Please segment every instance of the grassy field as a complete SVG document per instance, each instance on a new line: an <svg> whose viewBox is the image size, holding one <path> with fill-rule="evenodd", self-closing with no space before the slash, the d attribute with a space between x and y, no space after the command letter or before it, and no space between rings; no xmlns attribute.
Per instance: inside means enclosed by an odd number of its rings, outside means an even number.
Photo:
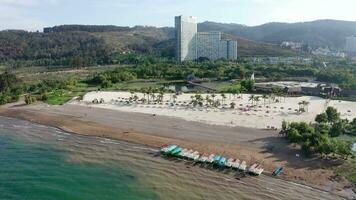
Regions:
<svg viewBox="0 0 356 200"><path fill-rule="evenodd" d="M356 184L356 159L354 158L352 158L347 160L341 165L333 168L333 169L336 175L339 175L344 177L350 181L351 182L355 184Z"/></svg>

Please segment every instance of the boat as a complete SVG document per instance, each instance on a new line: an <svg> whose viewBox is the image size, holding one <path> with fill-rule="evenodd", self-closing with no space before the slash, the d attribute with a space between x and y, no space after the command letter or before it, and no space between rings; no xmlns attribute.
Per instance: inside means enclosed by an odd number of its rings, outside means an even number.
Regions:
<svg viewBox="0 0 356 200"><path fill-rule="evenodd" d="M219 164L219 162L221 158L222 157L218 155L214 155L216 156L213 158L213 163L215 164Z"/></svg>
<svg viewBox="0 0 356 200"><path fill-rule="evenodd" d="M258 165L255 170L255 175L259 175L257 176L261 175L264 170L262 167L262 165Z"/></svg>
<svg viewBox="0 0 356 200"><path fill-rule="evenodd" d="M257 175L257 176L261 174L262 174L263 170L264 170L261 165L260 165L256 163L254 164L253 165L249 167L248 171L250 174Z"/></svg>
<svg viewBox="0 0 356 200"><path fill-rule="evenodd" d="M244 161L242 161L238 168L240 170L245 171L247 167L246 162Z"/></svg>
<svg viewBox="0 0 356 200"><path fill-rule="evenodd" d="M225 166L230 168L230 166L231 168L235 159L231 158L230 158L225 162Z"/></svg>
<svg viewBox="0 0 356 200"><path fill-rule="evenodd" d="M199 158L199 153L200 152L196 151L192 153L187 156L189 159L196 160Z"/></svg>
<svg viewBox="0 0 356 200"><path fill-rule="evenodd" d="M219 159L218 164L220 167L226 166L225 165L226 158L224 157L220 157L220 161Z"/></svg>
<svg viewBox="0 0 356 200"><path fill-rule="evenodd" d="M240 161L241 160L237 159L233 161L232 166L233 169L239 169L240 163Z"/></svg>
<svg viewBox="0 0 356 200"><path fill-rule="evenodd" d="M178 147L173 150L174 151L169 152L169 154L176 156L177 155L184 149L180 147Z"/></svg>
<svg viewBox="0 0 356 200"><path fill-rule="evenodd" d="M171 145L169 146L163 147L161 150L161 152L166 153L168 153L172 151L178 147L177 145Z"/></svg>
<svg viewBox="0 0 356 200"><path fill-rule="evenodd" d="M191 150L187 150L183 155L184 158L188 158L191 153L192 155L193 151L194 150L189 149Z"/></svg>
<svg viewBox="0 0 356 200"><path fill-rule="evenodd" d="M184 157L184 154L189 150L185 148L186 149L184 149L176 156L183 157Z"/></svg>
<svg viewBox="0 0 356 200"><path fill-rule="evenodd" d="M283 174L284 168L282 167L278 167L272 174L273 176L277 176L281 174L282 172Z"/></svg>
<svg viewBox="0 0 356 200"><path fill-rule="evenodd" d="M214 162L215 154L210 154L206 162L211 163L213 163Z"/></svg>
<svg viewBox="0 0 356 200"><path fill-rule="evenodd" d="M201 155L197 161L203 163L207 162L208 158L208 156L204 155L202 155L202 157Z"/></svg>

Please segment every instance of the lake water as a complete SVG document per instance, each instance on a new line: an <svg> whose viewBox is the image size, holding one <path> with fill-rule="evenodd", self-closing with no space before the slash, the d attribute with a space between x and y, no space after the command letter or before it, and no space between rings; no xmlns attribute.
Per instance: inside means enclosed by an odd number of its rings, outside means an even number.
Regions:
<svg viewBox="0 0 356 200"><path fill-rule="evenodd" d="M95 137L87 137L69 134L53 128L34 124L28 122L0 117L0 200L91 200L98 199L102 200L121 199L136 200L143 199L147 200L152 199L257 199L327 199L334 200L340 198L331 194L303 186L265 176L257 177L250 177L240 180L234 178L234 172L213 170L203 166L195 166L191 163L177 160L169 160L157 154L157 150L134 144Z"/></svg>

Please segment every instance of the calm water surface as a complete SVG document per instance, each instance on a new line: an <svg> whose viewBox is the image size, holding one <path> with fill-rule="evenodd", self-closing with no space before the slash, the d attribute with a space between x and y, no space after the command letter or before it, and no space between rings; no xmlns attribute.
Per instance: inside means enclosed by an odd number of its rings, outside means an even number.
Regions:
<svg viewBox="0 0 356 200"><path fill-rule="evenodd" d="M234 178L234 172L228 171L216 171L203 166L195 166L191 163L181 161L164 159L157 154L157 150L134 144L94 137L87 137L69 134L53 128L34 124L28 122L0 117L0 200L97 200L126 199L130 200L141 199L249 199L257 200L262 199L328 199L332 200L339 199L339 197L307 187L284 181L264 176L258 177L250 177L240 180Z"/></svg>

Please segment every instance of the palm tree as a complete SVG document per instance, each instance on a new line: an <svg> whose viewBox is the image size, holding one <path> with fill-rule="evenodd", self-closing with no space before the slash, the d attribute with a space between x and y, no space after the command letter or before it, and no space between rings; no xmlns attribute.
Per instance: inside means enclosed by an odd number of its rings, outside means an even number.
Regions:
<svg viewBox="0 0 356 200"><path fill-rule="evenodd" d="M268 99L268 96L265 94L263 94L262 97L264 103L264 107L266 103L266 99Z"/></svg>
<svg viewBox="0 0 356 200"><path fill-rule="evenodd" d="M208 95L206 95L205 99L207 105L210 100L210 96Z"/></svg>
<svg viewBox="0 0 356 200"><path fill-rule="evenodd" d="M154 102L156 97L155 93L152 93L151 96L151 97Z"/></svg>
<svg viewBox="0 0 356 200"><path fill-rule="evenodd" d="M256 103L257 106L258 104L258 103L260 100L260 96L256 96L255 95L254 100Z"/></svg>
<svg viewBox="0 0 356 200"><path fill-rule="evenodd" d="M211 96L213 99L214 102L215 100L216 94L215 96L214 92Z"/></svg>
<svg viewBox="0 0 356 200"><path fill-rule="evenodd" d="M248 102L249 101L251 101L252 106L255 104L253 103L255 99L255 95L250 95L249 98Z"/></svg>
<svg viewBox="0 0 356 200"><path fill-rule="evenodd" d="M230 103L230 108L233 109L235 108L236 104L233 102Z"/></svg>
<svg viewBox="0 0 356 200"><path fill-rule="evenodd" d="M308 111L308 107L310 103L310 102L304 100L300 102L297 104L301 107L300 108L299 110L303 110Z"/></svg>
<svg viewBox="0 0 356 200"><path fill-rule="evenodd" d="M222 99L222 103L224 106L225 102L226 98L227 98L225 94L223 92L221 95Z"/></svg>
<svg viewBox="0 0 356 200"><path fill-rule="evenodd" d="M174 104L175 103L177 98L177 95L175 93L172 97L173 99Z"/></svg>
<svg viewBox="0 0 356 200"><path fill-rule="evenodd" d="M162 103L163 101L164 96L163 92L160 92L158 96L157 95L157 99L158 97L157 102Z"/></svg>

